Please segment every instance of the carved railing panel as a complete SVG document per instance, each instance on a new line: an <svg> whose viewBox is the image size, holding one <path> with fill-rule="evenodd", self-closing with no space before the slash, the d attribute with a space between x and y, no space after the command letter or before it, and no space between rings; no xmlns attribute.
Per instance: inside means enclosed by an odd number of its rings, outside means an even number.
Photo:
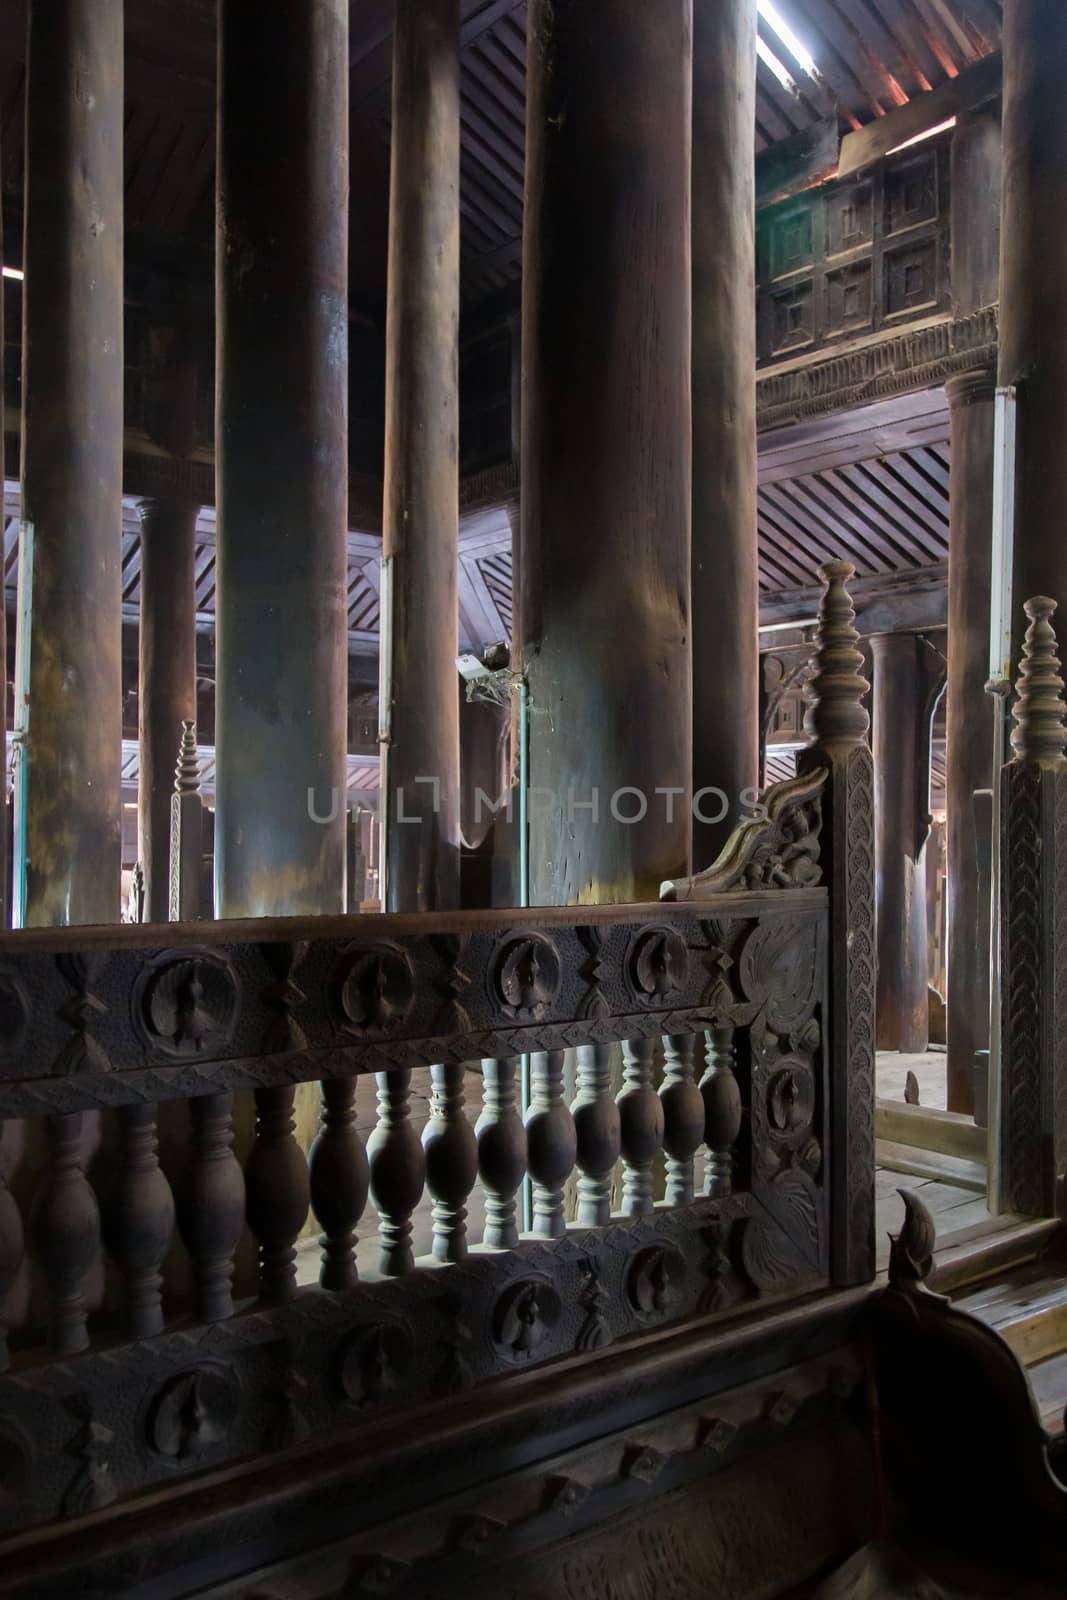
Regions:
<svg viewBox="0 0 1067 1600"><path fill-rule="evenodd" d="M870 756L844 566L830 566L817 654L815 740L798 778L768 794L764 821L737 833L710 874L674 888L676 904L20 932L0 939L0 1132L25 1120L27 1139L0 1141L0 1355L0 1534L92 1510L197 1473L358 1429L377 1418L545 1362L594 1353L684 1318L713 1316L873 1276L873 858ZM293 1126L295 1085L322 1085L321 1129L307 1158ZM374 1126L359 1123L362 1080L378 1089ZM520 1057L529 1057L529 1106L518 1099ZM322 1237L303 1239L310 1207ZM527 1182L531 1230L521 1231Z"/></svg>
<svg viewBox="0 0 1067 1600"><path fill-rule="evenodd" d="M0 1117L40 1119L50 1154L34 1198L7 1163L0 1266L8 1283L18 1271L23 1227L42 1276L43 1298L9 1317L10 1370L0 1376L2 1426L25 1440L19 1489L0 1500L0 1532L90 1509L191 1472L269 1451L541 1362L598 1350L667 1322L826 1286L830 1259L825 1013L827 894L820 888L723 895L696 905L457 915L448 941L426 920L372 917L286 927L284 947L256 923L169 928L166 948L150 947L144 927L8 937L0 955ZM294 1084L323 1082L322 1127L308 1160L293 1133ZM115 1181L98 1207L89 1128L117 1142ZM378 1124L364 1142L355 1120L355 1083L377 1076ZM425 1130L412 1117L412 1077L425 1065L432 1092ZM157 1125L187 1127L179 1158L158 1159ZM246 1223L257 1248L258 1270L244 1283L235 1263ZM356 1268L356 1231L379 1240L381 1261ZM531 1054L531 1104L521 1116L517 1057ZM279 998L279 972L299 945L300 981ZM234 1121L255 1127L243 1169L234 1152ZM578 1048L577 1091L568 1105L563 1052ZM522 1184L532 1179L532 1232L521 1233ZM608 1059L621 1042L625 1081L617 1094ZM309 1201L323 1237L300 1246ZM578 1173L577 1216L564 1206L568 1180ZM172 1270L179 1239L187 1252L184 1278ZM187 1114L160 1116L166 1101L188 1102Z"/></svg>

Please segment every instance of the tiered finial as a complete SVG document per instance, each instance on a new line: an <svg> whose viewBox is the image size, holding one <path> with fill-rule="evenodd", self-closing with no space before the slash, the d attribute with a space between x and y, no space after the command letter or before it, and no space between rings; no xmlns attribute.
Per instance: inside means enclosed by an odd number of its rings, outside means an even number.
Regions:
<svg viewBox="0 0 1067 1600"><path fill-rule="evenodd" d="M200 775L195 720L183 719L181 741L175 775L175 794L197 794L200 790Z"/></svg>
<svg viewBox="0 0 1067 1600"><path fill-rule="evenodd" d="M859 636L854 626L855 612L846 584L855 575L854 565L844 561L830 561L819 567L819 575L825 586L821 601L814 659L816 668L811 684L811 698L805 718L805 726L819 745L837 744L850 745L865 742L870 726L869 714L863 702L870 686L862 673L863 657L857 646Z"/></svg>
<svg viewBox="0 0 1067 1600"><path fill-rule="evenodd" d="M1064 687L1055 631L1050 620L1058 603L1044 595L1025 601L1024 609L1030 621L1025 638L1014 707L1015 725L1011 738L1016 761L1058 765L1064 761L1067 747L1066 707L1063 696Z"/></svg>

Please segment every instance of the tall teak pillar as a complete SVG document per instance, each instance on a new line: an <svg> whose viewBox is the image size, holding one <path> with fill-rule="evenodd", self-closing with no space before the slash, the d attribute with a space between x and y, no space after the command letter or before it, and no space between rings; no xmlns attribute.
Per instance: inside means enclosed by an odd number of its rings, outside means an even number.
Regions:
<svg viewBox="0 0 1067 1600"><path fill-rule="evenodd" d="M927 686L920 653L926 646L914 634L881 634L871 638L874 667L873 747L875 791L877 942L876 1033L879 1050L924 1051L928 1042L928 956L923 850L929 823L929 769L921 754L921 731Z"/></svg>
<svg viewBox="0 0 1067 1600"><path fill-rule="evenodd" d="M16 800L25 842L16 889L16 921L27 926L117 921L121 895L121 515L123 415L123 0L32 0L29 15L24 282L21 577L24 617L29 586L29 637L19 636L21 700L17 716L26 738Z"/></svg>
<svg viewBox="0 0 1067 1600"><path fill-rule="evenodd" d="M530 686L530 851L532 904L653 899L661 881L687 868L691 724L690 637L691 352L690 203L692 0L532 0L529 11L524 300L522 555L524 655Z"/></svg>
<svg viewBox="0 0 1067 1600"><path fill-rule="evenodd" d="M218 502L216 911L222 917L339 912L345 896L347 465L348 0L319 0L264 6L260 0L220 0L217 247L217 498Z"/></svg>
<svg viewBox="0 0 1067 1600"><path fill-rule="evenodd" d="M995 370L987 366L951 378L946 385L951 420L950 513L946 722L947 726L948 940L947 1046L948 1109L969 1114L973 1111L974 1053L988 1045L990 954L980 896L988 893L990 862L976 822L976 792L992 789L992 708L985 689L989 666ZM963 318L997 303L999 270L1000 125L996 111L988 109L960 117L953 137L951 200L952 280L955 315Z"/></svg>
<svg viewBox="0 0 1067 1600"><path fill-rule="evenodd" d="M138 852L144 876L144 921L167 921L169 906L171 803L184 720L196 719L195 531L199 507L193 502L169 498L141 502L141 552L139 647L139 727Z"/></svg>
<svg viewBox="0 0 1067 1600"><path fill-rule="evenodd" d="M716 815L722 803L709 799L693 820L693 867L698 871L711 864L739 816L741 791L759 783L758 587L756 497L755 189L753 131L755 118L756 0L694 0L693 199L693 507L692 592L693 668L693 789L718 788L725 792L730 809L719 824L700 820Z"/></svg>
<svg viewBox="0 0 1067 1600"><path fill-rule="evenodd" d="M459 709L457 672L459 203L459 0L398 0L394 58L386 387L386 440L383 555L390 566L391 617L384 632L391 646L389 737L383 749L386 862L385 910L447 909L459 902Z"/></svg>
<svg viewBox="0 0 1067 1600"><path fill-rule="evenodd" d="M1018 388L1014 590L1017 602L1039 593L1067 606L1067 541L1064 537L1064 509L1067 501L1067 319L1067 127L1063 107L1064 70L1067 63L1067 9L1062 0L1004 0L1003 170L999 337L999 383ZM1020 603L1016 605L1013 659L1019 659L1024 621Z"/></svg>

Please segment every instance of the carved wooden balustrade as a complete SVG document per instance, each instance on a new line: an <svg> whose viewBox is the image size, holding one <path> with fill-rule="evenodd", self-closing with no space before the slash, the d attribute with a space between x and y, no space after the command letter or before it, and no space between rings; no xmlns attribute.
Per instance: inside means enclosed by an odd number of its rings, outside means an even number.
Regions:
<svg viewBox="0 0 1067 1600"><path fill-rule="evenodd" d="M812 746L800 776L769 794L767 819L738 833L711 875L669 887L660 905L34 931L0 940L0 1294L0 1534L89 1511L207 1468L263 1457L543 1362L592 1353L684 1317L736 1316L752 1304L873 1276L873 893L869 755L844 566L828 568ZM321 1127L307 1158L294 1135L295 1085L321 1082ZM375 1074L378 1120L365 1141L356 1123L358 1083ZM413 1114L413 1082L428 1071L430 1112L420 1135ZM254 1124L243 1164L235 1153L235 1118ZM321 1232L317 1253L300 1245L310 1210ZM529 1057L529 1109L519 1110L520 1058ZM522 1231L524 1181L530 1181L529 1230ZM240 1262L255 1247L246 1293ZM369 1266L359 1235L379 1245Z"/></svg>

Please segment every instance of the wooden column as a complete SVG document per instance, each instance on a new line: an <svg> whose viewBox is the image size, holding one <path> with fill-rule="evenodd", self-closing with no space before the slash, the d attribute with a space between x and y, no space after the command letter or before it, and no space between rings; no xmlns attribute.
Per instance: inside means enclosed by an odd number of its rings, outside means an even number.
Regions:
<svg viewBox="0 0 1067 1600"><path fill-rule="evenodd" d="M928 764L922 761L919 747L926 690L920 659L921 640L914 634L884 634L871 637L874 668L874 752L877 889L877 1048L921 1052L928 1044L927 933L923 852L928 824Z"/></svg>
<svg viewBox="0 0 1067 1600"><path fill-rule="evenodd" d="M1059 0L1005 0L1004 15L1003 171L999 338L999 383L1018 386L1014 593L1019 598L1042 593L1062 604L1067 602L1067 541L1063 536L1064 507L1067 500L1067 295L1067 124L1063 111L1064 70L1067 65L1067 7ZM1016 606L1014 657L1020 654L1023 623L1021 610Z"/></svg>
<svg viewBox="0 0 1067 1600"><path fill-rule="evenodd" d="M141 502L141 554L139 642L139 727L138 852L145 883L144 922L166 922L169 911L171 802L184 722L196 720L195 530L199 507L193 502L169 498Z"/></svg>
<svg viewBox="0 0 1067 1600"><path fill-rule="evenodd" d="M951 429L946 730L947 734L948 929L947 1062L949 1110L972 1113L975 1051L989 1046L989 952L980 897L989 880L988 851L980 853L974 794L992 785L992 709L985 691L989 663L995 370L981 369L952 378L946 383ZM993 109L960 116L953 136L951 200L952 280L955 316L963 318L997 302L999 283L999 209L1001 145L999 117Z"/></svg>
<svg viewBox="0 0 1067 1600"><path fill-rule="evenodd" d="M386 439L383 555L392 565L390 740L385 749L386 827L386 911L444 909L459 904L459 708L457 675L459 195L459 0L398 0L394 56L386 386Z"/></svg>
<svg viewBox="0 0 1067 1600"><path fill-rule="evenodd" d="M223 917L339 912L345 899L347 469L348 5L342 0L264 6L257 0L220 0L217 230L217 460L218 489L216 910Z"/></svg>
<svg viewBox="0 0 1067 1600"><path fill-rule="evenodd" d="M524 297L522 559L524 651L531 692L530 896L533 904L646 900L688 861L691 728L690 652L691 338L690 294L691 0L534 0L529 9Z"/></svg>
<svg viewBox="0 0 1067 1600"><path fill-rule="evenodd" d="M19 641L28 700L24 761L20 771L18 805L25 822L25 852L19 884L20 920L25 926L113 922L120 916L121 812L121 519L123 400L123 0L32 0L29 12L24 269L21 582L29 586L30 636Z"/></svg>
<svg viewBox="0 0 1067 1600"><path fill-rule="evenodd" d="M756 480L755 178L752 132L755 120L756 0L694 0L692 281L693 285L693 494L692 601L693 659L693 785L724 790L731 809L719 824L693 820L693 870L702 870L714 861L738 818L741 790L759 785L759 693ZM709 799L701 814L712 817L720 808Z"/></svg>
<svg viewBox="0 0 1067 1600"><path fill-rule="evenodd" d="M10 924L11 913L9 874L10 812L7 802L7 741L8 699L6 584L0 584L0 772L3 776L3 789L0 793L0 928L6 929ZM4 340L0 336L0 494L5 479ZM4 278L0 272L0 330L4 329ZM2 206L0 205L0 268L4 262ZM0 1367L3 1360L2 1346L0 1346ZM0 161L0 178L2 178L2 161Z"/></svg>

